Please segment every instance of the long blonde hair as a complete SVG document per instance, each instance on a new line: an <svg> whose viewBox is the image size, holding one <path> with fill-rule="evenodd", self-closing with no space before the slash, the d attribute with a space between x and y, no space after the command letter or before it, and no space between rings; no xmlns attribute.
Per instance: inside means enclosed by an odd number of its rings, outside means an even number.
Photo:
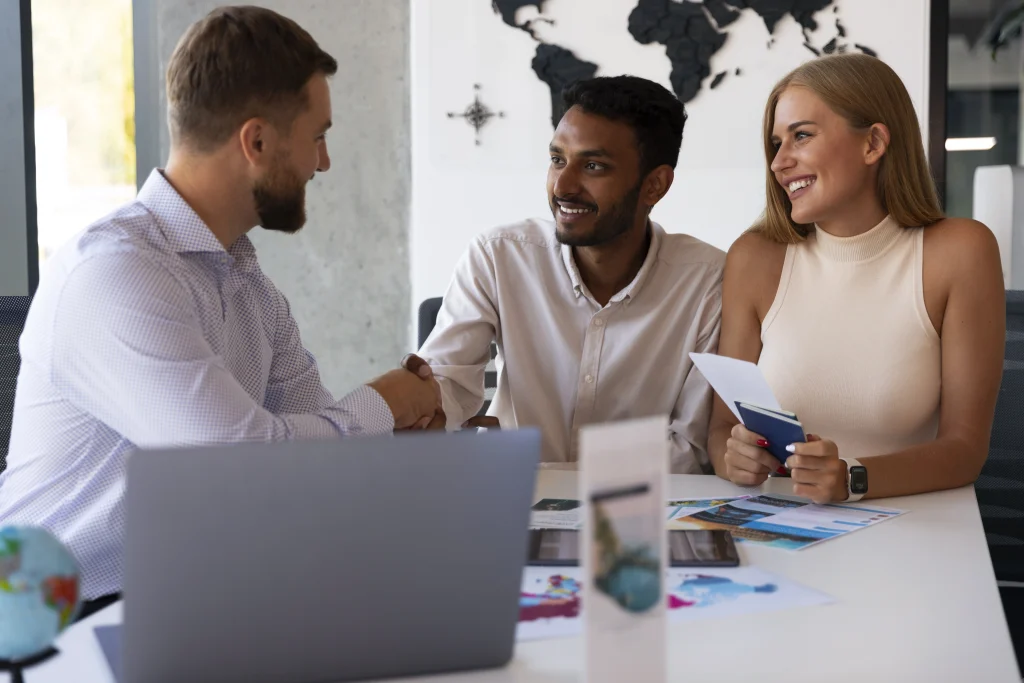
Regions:
<svg viewBox="0 0 1024 683"><path fill-rule="evenodd" d="M885 124L890 132L890 142L878 168L877 191L881 205L899 225L907 227L927 226L944 218L926 159L918 119L906 88L896 73L881 60L864 54L849 53L821 57L800 65L777 83L768 98L763 119L763 140L766 163L766 207L761 217L752 229L777 242L795 243L805 238L814 226L794 223L791 217L792 206L787 194L777 181L770 167L777 152L772 141L776 106L783 92L792 85L808 88L854 128L865 130L875 123Z"/></svg>

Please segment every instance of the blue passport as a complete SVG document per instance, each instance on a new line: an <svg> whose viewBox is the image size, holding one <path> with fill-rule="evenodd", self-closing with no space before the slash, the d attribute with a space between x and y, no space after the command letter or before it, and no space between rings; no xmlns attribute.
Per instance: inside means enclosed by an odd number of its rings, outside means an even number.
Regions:
<svg viewBox="0 0 1024 683"><path fill-rule="evenodd" d="M803 428L796 415L790 412L773 410L750 404L737 402L737 407L746 428L751 431L762 436L770 445L765 449L784 464L790 454L786 449L789 444L805 442L806 438Z"/></svg>

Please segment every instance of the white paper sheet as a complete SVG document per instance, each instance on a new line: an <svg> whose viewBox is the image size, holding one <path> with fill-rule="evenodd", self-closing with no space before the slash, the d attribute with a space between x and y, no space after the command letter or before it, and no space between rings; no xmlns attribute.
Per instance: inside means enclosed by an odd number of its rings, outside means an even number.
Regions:
<svg viewBox="0 0 1024 683"><path fill-rule="evenodd" d="M737 400L765 408L778 410L782 409L758 366L750 362L713 354L692 353L688 354L697 368L738 419L743 422L736 405Z"/></svg>

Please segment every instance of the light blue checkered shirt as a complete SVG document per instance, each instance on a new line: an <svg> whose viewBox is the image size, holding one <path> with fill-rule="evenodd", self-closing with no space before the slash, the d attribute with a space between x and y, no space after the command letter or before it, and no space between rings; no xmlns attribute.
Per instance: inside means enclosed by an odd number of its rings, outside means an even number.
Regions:
<svg viewBox="0 0 1024 683"><path fill-rule="evenodd" d="M385 400L366 385L336 402L321 382L315 360L302 344L286 299L260 270L252 243L244 235L227 251L158 170L153 172L134 201L86 229L50 260L33 301L20 343L22 363L17 385L8 468L0 477L0 526L12 523L40 525L55 533L74 553L82 569L84 599L93 598L121 590L126 456L137 447L166 447L391 433L395 423Z"/></svg>

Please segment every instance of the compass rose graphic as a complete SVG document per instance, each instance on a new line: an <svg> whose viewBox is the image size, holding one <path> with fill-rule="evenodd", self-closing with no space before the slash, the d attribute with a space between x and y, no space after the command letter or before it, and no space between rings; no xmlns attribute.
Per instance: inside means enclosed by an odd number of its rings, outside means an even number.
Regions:
<svg viewBox="0 0 1024 683"><path fill-rule="evenodd" d="M474 84L474 88L475 94L473 103L468 106L462 113L450 112L447 113L448 118L464 118L468 124L475 129L476 137L475 143L478 147L481 143L480 138L480 131L493 117L504 118L505 112L495 112L480 101L479 92L482 87L478 84Z"/></svg>

